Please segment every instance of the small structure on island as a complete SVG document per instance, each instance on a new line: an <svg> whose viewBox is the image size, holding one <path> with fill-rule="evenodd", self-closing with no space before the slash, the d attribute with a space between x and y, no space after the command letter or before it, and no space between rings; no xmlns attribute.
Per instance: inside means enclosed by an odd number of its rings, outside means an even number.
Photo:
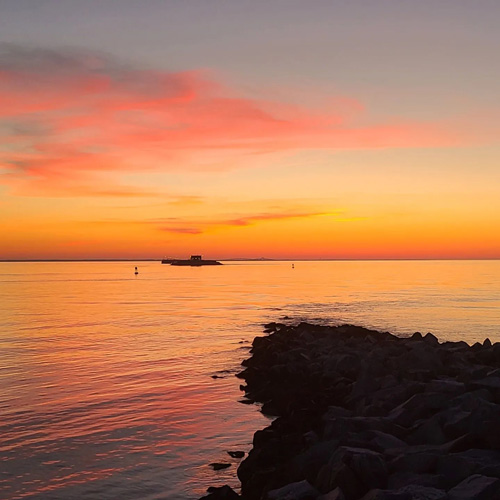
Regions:
<svg viewBox="0 0 500 500"><path fill-rule="evenodd" d="M134 274L137 275L139 274L137 266L136 265Z"/></svg>
<svg viewBox="0 0 500 500"><path fill-rule="evenodd" d="M163 259L161 264L169 264L173 266L189 266L196 267L210 265L222 265L221 262L214 260L207 260L203 259L201 255L193 255L188 259Z"/></svg>

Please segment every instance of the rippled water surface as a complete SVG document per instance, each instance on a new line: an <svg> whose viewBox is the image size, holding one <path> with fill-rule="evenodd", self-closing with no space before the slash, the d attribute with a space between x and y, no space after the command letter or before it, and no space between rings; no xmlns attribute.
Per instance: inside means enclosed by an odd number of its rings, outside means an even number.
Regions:
<svg viewBox="0 0 500 500"><path fill-rule="evenodd" d="M238 484L235 475L238 460L230 459L225 450L250 450L253 432L269 423L256 407L240 404L239 380L234 377L253 337L262 333L261 323L289 316L289 321L312 320L334 323L348 322L404 334L432 331L442 340L500 341L500 261L407 261L403 262L297 262L293 270L290 262L229 262L220 267L178 268L154 263L0 263L0 499L192 499L202 495L209 484ZM233 462L231 468L215 473L207 464L217 461ZM140 273L134 277L133 268L138 264Z"/></svg>

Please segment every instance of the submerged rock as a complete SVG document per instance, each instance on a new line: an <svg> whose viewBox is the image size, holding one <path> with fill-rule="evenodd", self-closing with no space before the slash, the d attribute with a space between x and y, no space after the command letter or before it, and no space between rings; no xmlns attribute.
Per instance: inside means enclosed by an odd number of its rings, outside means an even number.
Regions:
<svg viewBox="0 0 500 500"><path fill-rule="evenodd" d="M230 467L232 465L229 463L222 463L216 462L218 463L211 463L209 464L215 471L225 469Z"/></svg>

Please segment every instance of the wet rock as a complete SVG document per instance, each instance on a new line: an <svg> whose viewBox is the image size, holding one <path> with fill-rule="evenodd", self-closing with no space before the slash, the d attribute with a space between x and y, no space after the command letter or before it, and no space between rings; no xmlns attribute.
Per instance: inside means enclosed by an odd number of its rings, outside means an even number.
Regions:
<svg viewBox="0 0 500 500"><path fill-rule="evenodd" d="M207 491L210 493L199 500L239 500L240 496L231 488L227 485L220 487L209 487Z"/></svg>
<svg viewBox="0 0 500 500"><path fill-rule="evenodd" d="M209 465L215 470L222 470L230 467L232 465L229 463L224 463L216 462L214 463L210 463Z"/></svg>

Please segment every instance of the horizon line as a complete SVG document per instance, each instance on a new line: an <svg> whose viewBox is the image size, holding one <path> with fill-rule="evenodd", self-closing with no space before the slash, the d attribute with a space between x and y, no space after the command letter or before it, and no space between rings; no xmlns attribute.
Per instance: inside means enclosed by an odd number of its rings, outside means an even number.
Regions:
<svg viewBox="0 0 500 500"><path fill-rule="evenodd" d="M500 257L410 257L372 258L368 257L364 258L267 258L263 257L255 258L248 257L242 258L234 257L236 258L220 258L215 260L230 262L243 262L247 261L258 262L288 262L292 261L299 262L305 262L309 261L313 262L330 261L491 261L500 260ZM119 262L161 262L163 258L92 258L86 259L71 258L67 259L0 259L0 263L24 263L47 262Z"/></svg>

